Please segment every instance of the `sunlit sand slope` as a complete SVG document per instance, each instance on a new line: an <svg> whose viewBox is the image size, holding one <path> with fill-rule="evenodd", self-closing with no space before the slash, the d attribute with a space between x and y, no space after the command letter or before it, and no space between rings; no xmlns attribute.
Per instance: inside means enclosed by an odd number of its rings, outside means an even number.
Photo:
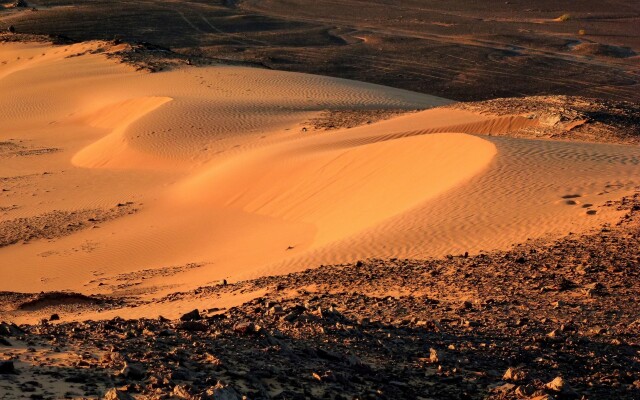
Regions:
<svg viewBox="0 0 640 400"><path fill-rule="evenodd" d="M317 246L345 238L415 206L453 187L484 169L495 153L495 147L485 140L462 134L425 135L361 144L353 143L345 144L336 139L340 136L318 137L289 143L239 157L226 164L201 173L177 188L177 193L187 203L192 202L202 208L232 209L282 220L307 224L315 231L313 245ZM298 244L297 238L291 238L291 244Z"/></svg>

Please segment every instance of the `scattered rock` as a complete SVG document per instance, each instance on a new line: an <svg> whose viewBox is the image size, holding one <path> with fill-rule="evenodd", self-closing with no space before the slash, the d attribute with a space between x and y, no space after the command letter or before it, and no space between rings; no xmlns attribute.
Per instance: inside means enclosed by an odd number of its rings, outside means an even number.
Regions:
<svg viewBox="0 0 640 400"><path fill-rule="evenodd" d="M0 374L17 374L17 370L15 368L13 361L0 361Z"/></svg>
<svg viewBox="0 0 640 400"><path fill-rule="evenodd" d="M566 395L569 394L575 394L575 391L566 383L562 377L558 376L550 382L545 385L546 388L553 392L561 393Z"/></svg>
<svg viewBox="0 0 640 400"><path fill-rule="evenodd" d="M242 400L242 396L233 388L227 385L223 385L222 383L218 382L215 386L207 390L207 394L213 399L218 400Z"/></svg>
<svg viewBox="0 0 640 400"><path fill-rule="evenodd" d="M0 322L0 336L8 336L6 337L18 336L26 333L20 328L16 325L12 323L10 323Z"/></svg>
<svg viewBox="0 0 640 400"><path fill-rule="evenodd" d="M255 327L253 323L249 322L240 322L235 325L233 329L236 332L242 334L246 334L255 332Z"/></svg>
<svg viewBox="0 0 640 400"><path fill-rule="evenodd" d="M518 386L515 391L515 393L518 397L523 398L528 398L533 396L537 390L535 386L533 385L521 385L523 386Z"/></svg>
<svg viewBox="0 0 640 400"><path fill-rule="evenodd" d="M199 310L195 309L181 316L180 319L182 321L194 321L202 319Z"/></svg>
<svg viewBox="0 0 640 400"><path fill-rule="evenodd" d="M505 372L503 376L503 380L511 381L514 382L518 382L524 380L526 377L526 373L523 371L519 369L515 368L508 368L506 372Z"/></svg>
<svg viewBox="0 0 640 400"><path fill-rule="evenodd" d="M548 138L558 140L576 140L594 142L633 144L640 144L640 105L633 102L599 99L576 96L555 96L532 96L517 98L501 98L477 102L460 102L446 107L473 111L496 116L519 115L525 115L530 119L537 120L538 124L531 126L527 126L517 130L510 130L503 135L530 138ZM612 46L604 47L589 43L585 46L594 46L600 51L606 49L605 53L629 54L628 49L616 48Z"/></svg>
<svg viewBox="0 0 640 400"><path fill-rule="evenodd" d="M444 358L444 354L440 351L437 350L433 348L430 348L430 352L429 361L434 364L443 362Z"/></svg>
<svg viewBox="0 0 640 400"><path fill-rule="evenodd" d="M140 365L126 363L121 371L121 375L127 378L135 380L141 380L145 378L147 373L145 369Z"/></svg>
<svg viewBox="0 0 640 400"><path fill-rule="evenodd" d="M508 383L506 383L502 385L496 387L495 390L499 392L506 393L510 392L514 390L516 386L514 384Z"/></svg>
<svg viewBox="0 0 640 400"><path fill-rule="evenodd" d="M204 332L208 330L209 329L208 325L205 324L201 322L195 321L187 321L180 323L177 327L178 329L193 332Z"/></svg>
<svg viewBox="0 0 640 400"><path fill-rule="evenodd" d="M103 400L135 400L132 396L125 392L112 388L107 391L103 397Z"/></svg>
<svg viewBox="0 0 640 400"><path fill-rule="evenodd" d="M193 398L187 385L181 384L174 386L174 388L172 394L175 397L182 399L190 400Z"/></svg>

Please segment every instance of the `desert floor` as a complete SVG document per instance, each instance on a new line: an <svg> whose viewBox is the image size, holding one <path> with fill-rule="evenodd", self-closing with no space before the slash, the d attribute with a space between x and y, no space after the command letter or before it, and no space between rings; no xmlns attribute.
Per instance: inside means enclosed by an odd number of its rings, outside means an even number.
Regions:
<svg viewBox="0 0 640 400"><path fill-rule="evenodd" d="M602 205L632 193L640 184L640 152L636 147L612 144L564 142L493 136L544 122L527 115L489 116L463 110L434 107L450 103L437 97L344 80L246 67L218 66L179 69L155 74L137 72L104 56L119 49L102 41L55 47L44 44L4 44L1 63L2 207L1 289L28 292L66 290L96 294L165 294L214 283L298 271L314 265L350 262L366 258L423 258L510 248L515 243L582 232L616 220L620 214ZM369 109L424 110L348 129L318 130L310 122L326 109ZM155 275L132 281L132 273L154 269Z"/></svg>
<svg viewBox="0 0 640 400"><path fill-rule="evenodd" d="M61 45L37 42L0 43L0 289L3 297L0 320L33 324L54 313L62 332L48 322L28 334L61 336L66 328L83 330L81 321L107 321L91 328L129 330L120 319L161 318L140 331L157 332L176 327L167 323L196 308L183 322L202 319L198 309L211 319L175 329L191 332L227 331L235 335L257 334L272 345L284 348L282 333L264 335L264 325L243 325L247 312L279 318L269 329L288 331L278 323L293 323L304 314L331 320L332 327L377 317L369 312L348 316L355 305L393 314L381 319L401 341L418 341L411 333L395 331L395 320L444 333L452 312L462 319L453 330L488 326L482 316L496 303L519 297L529 309L548 292L557 292L555 302L579 302L564 291L576 287L587 301L603 291L603 276L577 274L563 262L603 258L609 249L576 247L569 255L571 240L607 242L598 234L630 218L638 205L629 203L640 187L640 149L623 135L614 140L589 136L600 122L563 106L556 116L547 98L542 111L533 106L504 114L486 105L483 109L424 94L343 79L235 65L183 66L152 74L121 61L120 53L133 50L128 44L98 41ZM388 310L370 296L394 302L407 296L437 297L433 307L440 320L433 323L420 308L406 314L415 304L392 304ZM552 342L570 332L589 332L595 327L557 311ZM416 396L424 387L406 383L414 379L388 369L384 379L402 376L403 382L386 396ZM617 251L630 252L637 237L636 224L616 229ZM245 382L234 390L267 397L289 393L280 381L260 390ZM17 341L10 357L35 364L53 355L40 346L26 357ZM547 335L546 316L543 325L519 323L525 336ZM75 393L79 388L52 382L44 384L46 393ZM315 335L329 330L304 317L294 334L301 339L308 321ZM99 383L83 389L86 395L99 394L115 382L95 377ZM362 360L328 354L321 357L371 370ZM316 382L342 382L331 371L308 372ZM486 394L495 382L481 379L468 396ZM431 377L457 373L453 362L427 372ZM619 324L636 323L628 303L616 318ZM344 293L361 289L369 298L344 304ZM25 330L8 324L1 327L5 336L21 338ZM617 396L631 395L633 378L625 375ZM553 372L533 373L539 380L526 390L543 395L540 382ZM59 356L64 369L86 342ZM465 397L448 384L431 394ZM423 361L433 366L443 362L436 348ZM490 318L511 318L519 312L507 307ZM326 277L306 270L324 265L343 265L329 268ZM633 334L621 330L612 340L635 341ZM322 302L308 294L319 291L337 297ZM603 325L608 320L600 308L590 316ZM234 324L215 325L225 309ZM433 337L429 339L456 352L456 344ZM108 368L142 358L113 358ZM155 382L128 392L148 395ZM623 301L636 286L628 286L614 301ZM473 268L484 265L484 278L473 278ZM554 244L570 241L554 259ZM513 289L524 272L534 278ZM276 291L282 306L264 299ZM126 369L120 377L136 379L136 373ZM315 389L309 392L312 397L334 392ZM86 348L87 353L102 357L100 348ZM464 317L465 310L482 310L477 316ZM576 393L564 387L556 391L570 397ZM577 382L585 390L594 377ZM294 305L299 296L313 305ZM348 390L363 391L369 380ZM385 284L375 284L377 267ZM227 377L238 385L237 370ZM449 304L445 310L436 310L438 302ZM516 386L505 388L505 396L513 394ZM631 267L614 263L619 272ZM496 260L504 256L504 272ZM417 277L405 275L412 267ZM542 316L526 314L531 321Z"/></svg>
<svg viewBox="0 0 640 400"><path fill-rule="evenodd" d="M640 8L638 1L622 0L583 0L579 2L495 0L471 3L466 0L429 1L407 0L396 2L385 0L275 0L165 1L93 0L89 3L70 0L51 0L27 1L28 7L9 7L15 0L0 0L0 32L11 25L20 33L61 35L60 39L77 41L122 39L128 42L147 42L189 57L194 61L209 59L248 63L276 69L359 80L463 101L538 95L573 95L620 100L639 101Z"/></svg>

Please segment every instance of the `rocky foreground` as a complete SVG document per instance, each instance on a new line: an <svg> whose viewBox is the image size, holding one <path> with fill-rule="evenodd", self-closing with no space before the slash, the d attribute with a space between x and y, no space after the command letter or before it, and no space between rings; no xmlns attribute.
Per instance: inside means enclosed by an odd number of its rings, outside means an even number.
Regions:
<svg viewBox="0 0 640 400"><path fill-rule="evenodd" d="M56 315L38 325L0 324L0 390L6 398L104 397L110 399L315 399L640 399L640 251L640 194L609 206L626 211L620 222L587 235L572 235L552 243L527 243L508 251L473 256L453 255L441 260L368 260L349 265L324 266L299 273L202 288L165 297L163 303L188 298L209 298L213 306L218 296L264 290L267 294L232 309L193 310L178 320L156 319L89 321L60 324Z"/></svg>

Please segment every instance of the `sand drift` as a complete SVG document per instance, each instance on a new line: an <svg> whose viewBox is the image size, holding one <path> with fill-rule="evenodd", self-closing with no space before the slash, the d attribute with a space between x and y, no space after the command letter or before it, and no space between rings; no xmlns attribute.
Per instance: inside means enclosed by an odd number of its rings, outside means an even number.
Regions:
<svg viewBox="0 0 640 400"><path fill-rule="evenodd" d="M71 289L84 292L116 293L126 274L142 270L166 271L141 279L136 290L172 291L196 287L222 279L239 279L373 257L426 257L505 248L526 240L583 231L617 219L617 211L599 206L633 191L640 183L640 150L628 146L526 140L491 136L538 123L524 116L491 117L460 110L430 109L450 102L440 98L353 81L235 66L187 68L153 74L141 73L103 56L114 49L100 42L54 47L43 44L4 44L0 50L0 188L0 234L22 239L0 249L0 290L34 291ZM325 131L310 129L306 121L329 109L367 110L374 109L427 110L353 128ZM131 211L109 213L115 217L97 220L86 212L124 208Z"/></svg>

